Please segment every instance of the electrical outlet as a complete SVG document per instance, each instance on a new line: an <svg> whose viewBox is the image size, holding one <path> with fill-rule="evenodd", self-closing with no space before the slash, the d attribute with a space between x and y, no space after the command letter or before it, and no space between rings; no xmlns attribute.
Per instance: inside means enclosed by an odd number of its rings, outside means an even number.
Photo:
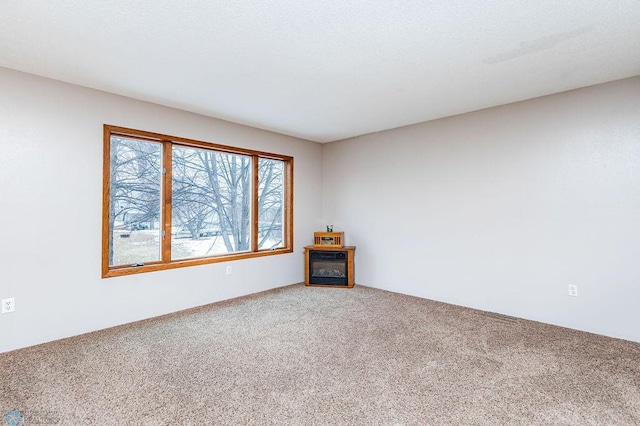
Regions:
<svg viewBox="0 0 640 426"><path fill-rule="evenodd" d="M569 285L568 288L568 292L569 296L577 297L578 295L578 286L576 285Z"/></svg>
<svg viewBox="0 0 640 426"><path fill-rule="evenodd" d="M232 268L231 266L227 266L226 269L226 275L231 275L232 273Z"/></svg>
<svg viewBox="0 0 640 426"><path fill-rule="evenodd" d="M15 299L13 298L9 298L5 299L1 299L1 312L2 314L6 313L10 313L15 311Z"/></svg>

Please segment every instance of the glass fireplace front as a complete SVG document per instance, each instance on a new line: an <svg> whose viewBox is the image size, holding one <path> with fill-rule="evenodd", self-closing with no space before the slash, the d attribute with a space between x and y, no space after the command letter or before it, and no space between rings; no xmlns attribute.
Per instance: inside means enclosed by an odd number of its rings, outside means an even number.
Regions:
<svg viewBox="0 0 640 426"><path fill-rule="evenodd" d="M348 286L348 271L347 252L339 250L334 251L320 250L309 250L309 280L310 284L314 284Z"/></svg>

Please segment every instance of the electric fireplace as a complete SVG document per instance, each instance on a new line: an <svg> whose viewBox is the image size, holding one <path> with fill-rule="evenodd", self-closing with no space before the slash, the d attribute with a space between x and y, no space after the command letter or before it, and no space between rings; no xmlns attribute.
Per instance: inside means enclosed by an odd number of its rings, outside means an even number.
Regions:
<svg viewBox="0 0 640 426"><path fill-rule="evenodd" d="M332 248L313 246L305 247L305 284L318 286L353 287L354 283L353 279L354 275L354 262L353 260L355 247Z"/></svg>

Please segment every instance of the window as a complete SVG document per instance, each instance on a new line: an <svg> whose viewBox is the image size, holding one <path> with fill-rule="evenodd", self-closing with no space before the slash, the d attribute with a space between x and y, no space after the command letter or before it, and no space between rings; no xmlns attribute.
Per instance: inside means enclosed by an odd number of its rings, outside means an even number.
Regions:
<svg viewBox="0 0 640 426"><path fill-rule="evenodd" d="M252 257L292 252L292 215L293 157L266 153L105 125L104 130L103 248L103 277L107 277Z"/></svg>

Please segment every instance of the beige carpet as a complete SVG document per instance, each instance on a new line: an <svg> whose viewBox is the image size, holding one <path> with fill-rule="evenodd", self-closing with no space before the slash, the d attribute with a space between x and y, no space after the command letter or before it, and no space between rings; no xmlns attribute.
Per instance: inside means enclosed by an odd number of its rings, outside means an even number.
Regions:
<svg viewBox="0 0 640 426"><path fill-rule="evenodd" d="M103 425L313 424L450 425L640 425L640 344L497 315L358 286L352 289L312 288L296 285L196 309L0 355L0 425L9 410L19 409L26 424Z"/></svg>

